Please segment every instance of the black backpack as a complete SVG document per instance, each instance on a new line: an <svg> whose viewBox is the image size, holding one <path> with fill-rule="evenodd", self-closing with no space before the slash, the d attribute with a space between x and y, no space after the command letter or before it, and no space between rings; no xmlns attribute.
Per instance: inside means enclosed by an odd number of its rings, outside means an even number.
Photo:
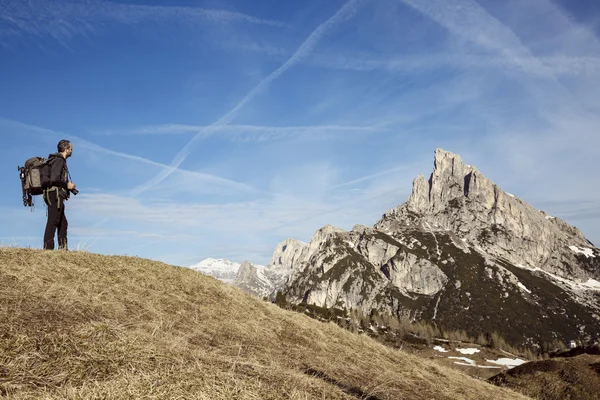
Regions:
<svg viewBox="0 0 600 400"><path fill-rule="evenodd" d="M23 201L23 205L25 206L34 207L33 196L34 196L43 194L45 189L51 186L50 175L50 164L45 158L39 157L32 157L26 161L23 167L18 166L18 168L22 185Z"/></svg>

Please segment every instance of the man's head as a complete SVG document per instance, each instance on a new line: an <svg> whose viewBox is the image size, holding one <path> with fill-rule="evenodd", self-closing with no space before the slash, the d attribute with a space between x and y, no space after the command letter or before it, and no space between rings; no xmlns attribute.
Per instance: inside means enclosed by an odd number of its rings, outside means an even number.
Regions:
<svg viewBox="0 0 600 400"><path fill-rule="evenodd" d="M66 140L61 140L58 144L57 146L58 152L64 155L65 159L71 156L73 151L73 147L70 141Z"/></svg>

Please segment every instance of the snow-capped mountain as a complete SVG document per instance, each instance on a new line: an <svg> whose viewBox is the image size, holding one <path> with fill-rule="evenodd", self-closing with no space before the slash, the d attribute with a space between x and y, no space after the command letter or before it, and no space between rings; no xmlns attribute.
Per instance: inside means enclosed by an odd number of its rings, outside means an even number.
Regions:
<svg viewBox="0 0 600 400"><path fill-rule="evenodd" d="M227 283L233 283L241 264L224 259L206 258L199 263L191 266L189 268L214 277Z"/></svg>
<svg viewBox="0 0 600 400"><path fill-rule="evenodd" d="M199 263L189 267L189 268L214 277L224 282L240 288L244 291L262 298L269 295L274 289L276 284L280 284L282 277L286 273L276 268L268 268L263 265L254 264L249 261L244 261L242 264L225 259L206 258Z"/></svg>
<svg viewBox="0 0 600 400"><path fill-rule="evenodd" d="M286 278L272 290L281 290L290 302L314 304L321 307L359 310L368 315L371 311L433 322L442 329L465 330L470 336L498 332L513 345L527 345L562 340L597 338L600 334L600 250L587 240L579 230L561 219L552 217L499 188L474 167L464 164L458 155L436 149L433 172L427 181L422 175L415 179L412 193L407 202L385 213L373 227L356 226L349 232L328 225L316 232L309 244L287 241L279 245L270 262L286 273Z"/></svg>

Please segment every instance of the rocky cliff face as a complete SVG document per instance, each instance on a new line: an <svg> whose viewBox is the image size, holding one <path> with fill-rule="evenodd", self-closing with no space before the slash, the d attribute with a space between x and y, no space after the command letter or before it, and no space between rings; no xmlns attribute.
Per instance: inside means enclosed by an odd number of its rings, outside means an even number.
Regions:
<svg viewBox="0 0 600 400"><path fill-rule="evenodd" d="M503 191L472 166L465 165L457 155L438 149L435 153L435 167L428 181L421 175L413 182L413 191L408 202L386 213L374 227L355 226L350 233L327 225L316 233L308 245L285 241L274 252L271 264L286 271L286 278L273 288L285 293L289 301L302 302L330 308L358 309L365 313L372 311L431 321L446 329L464 329L471 335L497 331L515 345L560 339L588 338L600 334L600 252L575 228L532 207L516 197Z"/></svg>
<svg viewBox="0 0 600 400"><path fill-rule="evenodd" d="M266 274L273 283L274 288L281 288L286 284L290 276L295 270L299 269L299 261L301 258L302 251L306 248L307 244L303 242L293 239L287 239L280 243L277 247L266 270Z"/></svg>

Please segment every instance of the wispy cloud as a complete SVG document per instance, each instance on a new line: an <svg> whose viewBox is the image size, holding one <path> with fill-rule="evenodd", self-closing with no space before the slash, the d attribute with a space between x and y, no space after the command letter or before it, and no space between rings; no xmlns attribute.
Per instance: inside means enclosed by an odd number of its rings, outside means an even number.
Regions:
<svg viewBox="0 0 600 400"><path fill-rule="evenodd" d="M405 165L385 170L381 171L359 178L337 185L332 188L335 189L355 185L359 183L363 183L374 179L383 176L402 171L406 171L411 169L415 167L415 166L420 164L415 164L411 165Z"/></svg>
<svg viewBox="0 0 600 400"><path fill-rule="evenodd" d="M174 6L163 6L126 4L97 0L87 0L64 2L50 2L43 0L0 0L0 38L4 37L26 35L38 37L49 36L64 43L76 35L87 35L96 33L104 23L115 23L131 25L146 22L173 22L182 25L194 26L200 21L222 24L240 23L257 24L276 27L283 27L287 25L283 22L275 20L265 19L237 12L194 7Z"/></svg>
<svg viewBox="0 0 600 400"><path fill-rule="evenodd" d="M553 78L556 85L565 95L569 95L568 90L555 78L559 72L598 72L598 57L570 57L566 56L548 57L537 57L531 50L515 33L511 28L492 15L474 0L461 0L450 3L443 0L430 0L426 1L412 0L401 0L406 4L421 12L467 42L474 43L484 49L499 55L488 60L500 65L504 64L519 68L523 71L532 75Z"/></svg>
<svg viewBox="0 0 600 400"><path fill-rule="evenodd" d="M471 69L493 69L511 72L523 72L535 76L543 77L564 76L584 76L600 73L600 57L579 56L575 57L560 56L531 58L532 57L515 57L509 58L497 56L443 53L423 55L402 55L402 56L358 53L353 55L342 54L332 55L317 55L311 58L310 64L321 67L332 69L360 71L414 72L421 72L442 68Z"/></svg>
<svg viewBox="0 0 600 400"><path fill-rule="evenodd" d="M427 1L411 0L401 0L406 4L416 9L467 41L475 43L486 49L495 51L525 70L538 74L545 74L545 66L537 60L516 35L506 26L492 16L474 0L461 0L450 3L443 0L431 0Z"/></svg>
<svg viewBox="0 0 600 400"><path fill-rule="evenodd" d="M253 141L261 141L279 139L300 136L305 137L314 136L321 137L328 134L343 134L378 132L386 131L388 129L377 126L348 126L326 125L302 126L267 126L245 125L227 125L216 131L207 130L208 126L181 125L179 124L165 124L167 125L148 126L134 129L122 130L117 129L113 130L107 130L96 132L97 135L103 135L110 136L119 135L128 136L151 135L187 135L203 133L197 140L205 139L213 135L218 135L230 140Z"/></svg>
<svg viewBox="0 0 600 400"><path fill-rule="evenodd" d="M115 240L122 240L155 239L165 241L196 240L194 241L203 240L206 236L198 235L193 235L182 233L160 234L162 233L141 231L126 229L106 229L82 227L74 227L70 229L70 233L74 234L75 236L82 237L109 238Z"/></svg>
<svg viewBox="0 0 600 400"><path fill-rule="evenodd" d="M100 153L135 162L141 164L156 167L161 169L168 168L169 166L146 158L117 151L101 146L90 141L76 136L44 128L26 124L16 121L0 118L0 123L8 126L12 129L16 128L22 131L31 132L40 135L51 135L58 139L66 139L72 141L75 147L86 149L96 154ZM200 172L176 168L176 172L181 174L192 182L196 186L203 182L212 185L246 193L260 193L260 191L246 184L214 175Z"/></svg>
<svg viewBox="0 0 600 400"><path fill-rule="evenodd" d="M515 161L520 156L530 174L543 171L545 167L556 168L556 163L548 155L553 154L557 156L564 154L567 148L580 147L580 143L595 143L597 135L592 125L598 120L594 107L600 106L584 100L596 96L600 74L596 64L600 51L597 41L585 28L578 26L559 9L546 0L535 0L536 12L542 11L546 18L552 17L551 21L564 25L562 35L553 35L545 39L544 48L558 49L558 54L538 56L530 49L537 44L522 40L512 29L473 0L462 0L450 3L439 0L420 1L412 0L402 0L468 43L474 43L482 49L520 68L528 74L544 78L535 80L523 75L511 75L524 92L520 101L528 112L504 117L495 110L485 109L476 104L472 105L487 122L489 129L484 148L505 149L504 154ZM581 80L559 80L560 71L585 71ZM515 2L511 15L534 15L532 9L525 13L522 8L531 5ZM545 62L550 59L563 64L556 69ZM593 153L594 146L587 146L583 151L588 154ZM546 29L552 30L541 21L543 34L547 34ZM569 43L563 43L563 35L573 38ZM577 56L571 56L572 49L577 49ZM540 159L543 153L546 159Z"/></svg>
<svg viewBox="0 0 600 400"><path fill-rule="evenodd" d="M138 195L151 188L161 182L178 168L191 152L193 147L196 142L207 134L211 134L214 132L231 123L241 109L256 96L269 86L271 82L275 80L286 71L295 65L306 56L311 53L323 36L327 34L333 27L348 20L353 17L362 0L350 0L330 18L318 26L301 44L289 59L282 65L266 77L256 86L233 108L218 120L196 134L181 150L175 157L168 168L164 170L154 178L134 189L133 194Z"/></svg>
<svg viewBox="0 0 600 400"><path fill-rule="evenodd" d="M384 209L375 208L372 203L395 205L402 199L390 199L392 193L402 193L401 188L411 186L400 180L387 180L371 186L368 190L350 193L335 191L316 198L297 198L292 196L278 195L255 201L207 204L179 204L173 201L168 202L150 201L141 202L135 198L111 194L89 195L80 195L76 203L71 204L71 215L78 215L83 212L97 219L108 216L114 221L139 227L148 226L148 232L137 230L131 234L147 237L169 237L170 228L174 228L173 235L187 241L199 241L202 235L206 245L213 244L213 240L242 243L244 235L262 235L266 233L306 239L307 232L313 232L323 225L319 217L328 216L328 222L348 228L357 223L373 224ZM109 235L110 230L91 228L82 230L80 234L105 237ZM167 232L158 234L154 232Z"/></svg>

